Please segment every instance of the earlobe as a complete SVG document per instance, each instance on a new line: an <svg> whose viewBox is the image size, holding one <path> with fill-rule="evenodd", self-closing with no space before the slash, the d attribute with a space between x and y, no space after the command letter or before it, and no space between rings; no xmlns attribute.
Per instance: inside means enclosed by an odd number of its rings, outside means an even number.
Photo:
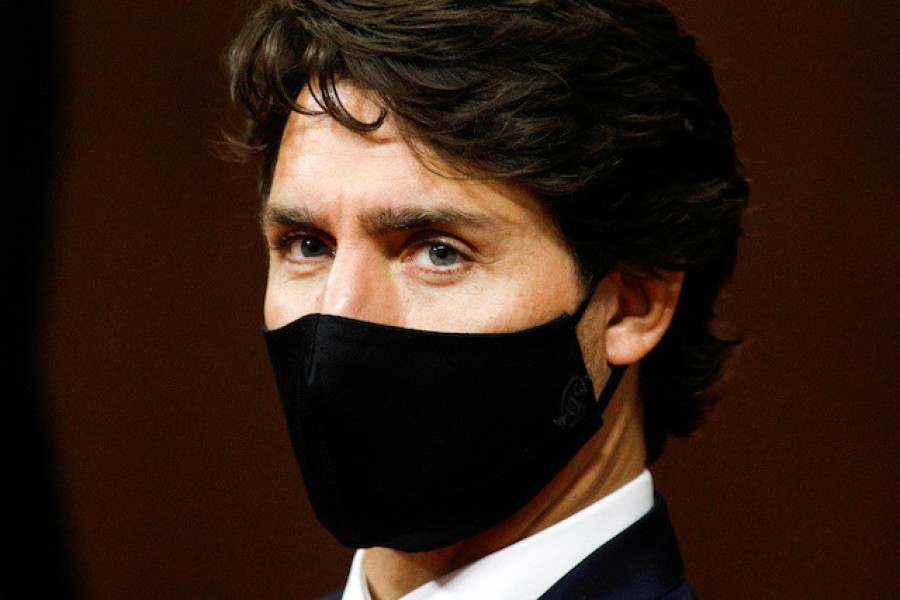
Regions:
<svg viewBox="0 0 900 600"><path fill-rule="evenodd" d="M605 340L607 361L613 365L626 365L638 362L659 343L672 320L683 282L684 272L669 271L660 273L659 277L640 277L619 272L612 273L608 278L616 288L616 310L607 323Z"/></svg>

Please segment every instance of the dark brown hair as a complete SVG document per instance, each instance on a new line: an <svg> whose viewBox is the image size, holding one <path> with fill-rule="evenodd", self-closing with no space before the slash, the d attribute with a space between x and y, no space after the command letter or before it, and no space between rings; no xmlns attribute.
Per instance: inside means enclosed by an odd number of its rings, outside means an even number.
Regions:
<svg viewBox="0 0 900 600"><path fill-rule="evenodd" d="M733 267L747 189L735 152L729 120L720 103L711 68L668 9L654 0L268 0L255 12L235 40L227 56L233 100L242 114L242 126L231 138L232 148L246 155L262 155L261 193L267 196L283 129L290 111L305 111L294 103L302 87L311 82L321 109L359 133L376 129L389 113L411 146L424 145L455 170L469 177L504 179L524 187L548 205L585 273L594 276L614 267L635 276L656 276L663 270L685 271L684 285L674 319L662 342L642 361L641 382L649 460L657 458L668 434L689 435L715 401L711 390L735 341L722 339L711 331L715 299ZM381 119L360 123L342 106L336 85L343 80L371 93L385 109Z"/></svg>

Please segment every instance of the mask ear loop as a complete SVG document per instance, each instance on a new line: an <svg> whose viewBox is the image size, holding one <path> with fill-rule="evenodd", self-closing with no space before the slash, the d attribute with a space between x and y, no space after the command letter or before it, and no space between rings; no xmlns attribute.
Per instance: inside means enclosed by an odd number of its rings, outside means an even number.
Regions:
<svg viewBox="0 0 900 600"><path fill-rule="evenodd" d="M605 410L619 386L629 365L611 365L611 369L610 374L597 401L597 406L601 413Z"/></svg>
<svg viewBox="0 0 900 600"><path fill-rule="evenodd" d="M610 374L597 400L596 407L602 413L604 411L621 382L629 365L610 365ZM587 309L599 284L608 273L592 278L588 293L576 309L572 315L576 324L580 321Z"/></svg>

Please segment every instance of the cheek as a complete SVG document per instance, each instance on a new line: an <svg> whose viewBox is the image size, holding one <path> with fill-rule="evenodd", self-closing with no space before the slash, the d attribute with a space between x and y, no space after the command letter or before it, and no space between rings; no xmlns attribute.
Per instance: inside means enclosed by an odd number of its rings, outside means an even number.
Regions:
<svg viewBox="0 0 900 600"><path fill-rule="evenodd" d="M266 290L263 309L265 326L269 329L277 329L315 311L316 297L307 290L295 290L291 285L273 280L271 276Z"/></svg>
<svg viewBox="0 0 900 600"><path fill-rule="evenodd" d="M453 308L441 314L450 321L441 325L442 329L449 331L492 333L514 332L544 324L576 308L584 295L578 284L578 278L566 254L560 252L559 256L540 256L541 260L505 265L491 277L479 278L479 285L468 286L459 298L444 298L442 304Z"/></svg>
<svg viewBox="0 0 900 600"><path fill-rule="evenodd" d="M279 295L269 286L266 291L263 309L265 327L270 330L278 329L290 322L289 315L286 313L284 304L280 299Z"/></svg>
<svg viewBox="0 0 900 600"><path fill-rule="evenodd" d="M529 261L516 272L521 274L515 309L512 314L522 315L532 325L544 323L556 318L565 313L572 313L582 301L587 291L582 288L574 261L563 246L546 243L542 245L543 252L537 252L529 257Z"/></svg>

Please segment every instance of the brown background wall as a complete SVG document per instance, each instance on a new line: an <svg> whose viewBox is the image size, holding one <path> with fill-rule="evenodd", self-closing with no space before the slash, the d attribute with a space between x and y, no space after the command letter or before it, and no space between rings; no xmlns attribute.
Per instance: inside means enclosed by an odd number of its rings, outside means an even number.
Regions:
<svg viewBox="0 0 900 600"><path fill-rule="evenodd" d="M350 554L333 543L311 517L285 433L260 335L265 256L255 228L253 170L218 162L212 151L225 101L219 53L239 24L247 2L70 0L61 4L62 48L67 74L55 231L52 235L43 361L64 504L68 513L75 566L89 598L287 597L312 598L341 584ZM658 486L669 498L693 585L703 598L888 598L896 595L898 546L897 475L898 296L900 292L898 129L899 6L887 1L680 1L672 3L713 59L753 185L753 206L738 272L721 313L748 341L730 385L731 395L698 439L674 442L654 471Z"/></svg>

